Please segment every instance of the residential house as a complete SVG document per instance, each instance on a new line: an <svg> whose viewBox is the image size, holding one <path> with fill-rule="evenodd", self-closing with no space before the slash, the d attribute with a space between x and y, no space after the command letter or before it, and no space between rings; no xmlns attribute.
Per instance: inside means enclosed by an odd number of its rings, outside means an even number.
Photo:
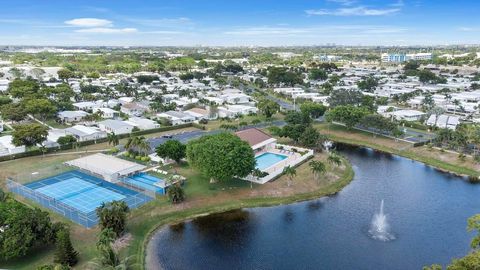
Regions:
<svg viewBox="0 0 480 270"><path fill-rule="evenodd" d="M84 111L78 110L76 111L63 111L58 113L57 116L57 117L61 122L68 123L78 122L82 120L84 117L88 115L88 113Z"/></svg>
<svg viewBox="0 0 480 270"><path fill-rule="evenodd" d="M107 119L112 119L116 118L120 116L120 114L119 112L114 110L110 108L98 108L97 107L96 112L99 112L101 114L102 118Z"/></svg>
<svg viewBox="0 0 480 270"><path fill-rule="evenodd" d="M108 119L97 123L101 131L108 133L123 134L127 134L132 132L132 131L135 126L126 122L119 120Z"/></svg>
<svg viewBox="0 0 480 270"><path fill-rule="evenodd" d="M218 116L222 118L233 118L239 115L243 115L254 114L258 112L258 110L256 107L243 105L225 105L227 106L218 107Z"/></svg>
<svg viewBox="0 0 480 270"><path fill-rule="evenodd" d="M387 114L387 115L397 120L412 121L418 121L426 114L422 112L415 110L398 110L388 113Z"/></svg>
<svg viewBox="0 0 480 270"><path fill-rule="evenodd" d="M274 148L276 144L277 140L271 136L264 132L256 128L250 128L245 130L237 131L235 134L242 140L247 142L251 146L255 153L260 152Z"/></svg>
<svg viewBox="0 0 480 270"><path fill-rule="evenodd" d="M460 122L460 118L457 116L444 115L439 115L437 119L437 115L432 114L428 119L426 122L426 125L431 126L435 126L441 128L446 128L454 130L456 129Z"/></svg>
<svg viewBox="0 0 480 270"><path fill-rule="evenodd" d="M132 102L130 103L126 103L121 106L121 112L122 112L130 116L140 116L144 114L148 109L146 106L137 102Z"/></svg>
<svg viewBox="0 0 480 270"><path fill-rule="evenodd" d="M126 123L134 126L140 129L141 130L145 130L159 128L160 126L160 124L155 121L149 119L137 117L131 117L127 121L123 121Z"/></svg>
<svg viewBox="0 0 480 270"><path fill-rule="evenodd" d="M158 119L159 118L163 118L168 119L171 123L173 125L177 125L189 123L195 121L195 118L189 114L183 112L173 111L166 111L168 112L164 112L157 114Z"/></svg>
<svg viewBox="0 0 480 270"><path fill-rule="evenodd" d="M93 127L89 127L82 125L75 125L75 126L65 129L66 135L71 135L75 137L79 142L99 139L107 137L107 133L97 128Z"/></svg>
<svg viewBox="0 0 480 270"><path fill-rule="evenodd" d="M1 136L0 139L0 156L12 155L15 154L22 153L26 151L26 147L24 146L15 146L12 142L13 136L9 135L5 136Z"/></svg>

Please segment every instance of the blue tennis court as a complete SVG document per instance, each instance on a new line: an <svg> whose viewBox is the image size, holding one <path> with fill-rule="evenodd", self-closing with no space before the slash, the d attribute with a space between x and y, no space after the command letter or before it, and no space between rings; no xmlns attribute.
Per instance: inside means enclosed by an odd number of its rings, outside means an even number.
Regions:
<svg viewBox="0 0 480 270"><path fill-rule="evenodd" d="M73 221L87 227L92 227L98 223L98 218L95 211L102 203L106 203L114 201L125 201L130 208L135 208L140 206L153 199L147 195L82 172L77 170L74 170L24 185L16 184L11 184L11 190L16 193L30 199L67 217Z"/></svg>

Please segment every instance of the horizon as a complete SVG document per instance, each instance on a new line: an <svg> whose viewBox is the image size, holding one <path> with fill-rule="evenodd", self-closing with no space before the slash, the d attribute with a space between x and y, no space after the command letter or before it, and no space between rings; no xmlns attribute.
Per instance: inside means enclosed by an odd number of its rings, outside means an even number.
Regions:
<svg viewBox="0 0 480 270"><path fill-rule="evenodd" d="M240 47L311 47L328 45L362 47L383 46L387 47L422 46L430 47L445 46L476 45L480 44L480 24L476 22L476 11L480 7L480 3L463 1L463 5L446 1L422 0L393 0L389 1L369 0L327 0L314 2L305 0L277 3L271 0L262 1L260 4L250 0L239 3L224 3L218 0L201 3L190 0L177 1L173 3L160 3L150 0L142 1L141 5L131 0L121 1L107 0L100 3L96 1L51 1L44 3L32 0L21 0L14 3L4 3L1 13L0 44L4 46L44 46L67 47L83 46L96 47Z"/></svg>

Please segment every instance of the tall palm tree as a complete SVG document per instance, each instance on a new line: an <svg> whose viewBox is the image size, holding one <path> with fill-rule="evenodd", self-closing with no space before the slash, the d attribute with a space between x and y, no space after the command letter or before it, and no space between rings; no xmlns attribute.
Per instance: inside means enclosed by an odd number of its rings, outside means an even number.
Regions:
<svg viewBox="0 0 480 270"><path fill-rule="evenodd" d="M129 151L136 149L138 144L138 137L136 136L130 136L128 139L127 143L125 144L125 148L128 152Z"/></svg>
<svg viewBox="0 0 480 270"><path fill-rule="evenodd" d="M331 153L328 157L327 160L329 163L334 165L339 166L341 165L341 159L339 155L335 153Z"/></svg>
<svg viewBox="0 0 480 270"><path fill-rule="evenodd" d="M108 144L110 145L117 146L119 143L119 139L117 135L113 132L107 134Z"/></svg>
<svg viewBox="0 0 480 270"><path fill-rule="evenodd" d="M318 175L326 172L326 167L324 163L320 161L313 160L309 162L309 165L313 174L314 180L318 180Z"/></svg>
<svg viewBox="0 0 480 270"><path fill-rule="evenodd" d="M151 148L149 143L144 136L139 136L141 137L137 137L137 147L139 151L145 155L147 155Z"/></svg>
<svg viewBox="0 0 480 270"><path fill-rule="evenodd" d="M294 167L288 166L283 169L283 175L284 173L287 177L288 175L289 182L288 180L287 184L289 187L293 181L293 177L297 176L296 175L296 169Z"/></svg>

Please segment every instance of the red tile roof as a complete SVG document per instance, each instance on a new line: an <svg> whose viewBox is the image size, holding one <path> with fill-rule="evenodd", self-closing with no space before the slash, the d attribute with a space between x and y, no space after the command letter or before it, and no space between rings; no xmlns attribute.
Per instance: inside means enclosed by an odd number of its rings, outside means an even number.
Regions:
<svg viewBox="0 0 480 270"><path fill-rule="evenodd" d="M256 128L250 128L248 129L242 130L235 133L238 137L244 141L248 142L250 146L253 146L265 141L271 139L272 137L264 132Z"/></svg>

